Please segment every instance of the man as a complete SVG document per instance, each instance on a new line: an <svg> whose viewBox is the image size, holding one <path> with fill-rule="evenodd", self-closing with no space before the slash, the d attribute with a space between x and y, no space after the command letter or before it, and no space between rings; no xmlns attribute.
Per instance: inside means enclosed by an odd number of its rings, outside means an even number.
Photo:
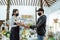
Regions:
<svg viewBox="0 0 60 40"><path fill-rule="evenodd" d="M32 29L37 28L37 32L38 40L43 40L46 32L45 26L46 28L46 19L47 19L45 15L44 14L44 10L41 8L39 8L38 11L38 16L40 16L38 19L37 23L35 24L37 25L33 25L29 27Z"/></svg>

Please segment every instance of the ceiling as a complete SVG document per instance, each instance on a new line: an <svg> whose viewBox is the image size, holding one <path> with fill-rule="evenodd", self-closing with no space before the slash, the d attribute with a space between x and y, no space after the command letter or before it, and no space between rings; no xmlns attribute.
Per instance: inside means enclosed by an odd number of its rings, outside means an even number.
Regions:
<svg viewBox="0 0 60 40"><path fill-rule="evenodd" d="M10 0L10 5L18 5L29 6L40 6L40 0ZM44 6L47 6L47 2L51 7L51 5L57 1L58 0L43 0ZM7 4L7 0L0 0L0 5L6 5Z"/></svg>

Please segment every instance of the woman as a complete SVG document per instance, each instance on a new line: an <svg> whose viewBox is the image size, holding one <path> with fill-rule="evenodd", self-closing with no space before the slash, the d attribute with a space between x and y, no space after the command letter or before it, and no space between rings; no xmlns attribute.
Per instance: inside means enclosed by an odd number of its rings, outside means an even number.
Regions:
<svg viewBox="0 0 60 40"><path fill-rule="evenodd" d="M10 40L19 40L19 26L22 26L23 24L24 23L18 22L19 20L18 15L19 17L19 13L18 9L13 9L13 12L11 20L11 31L10 36Z"/></svg>

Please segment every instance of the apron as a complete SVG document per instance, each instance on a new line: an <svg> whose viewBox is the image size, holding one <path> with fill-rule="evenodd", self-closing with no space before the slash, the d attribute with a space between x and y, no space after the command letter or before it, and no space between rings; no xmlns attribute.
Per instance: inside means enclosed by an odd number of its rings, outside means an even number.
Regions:
<svg viewBox="0 0 60 40"><path fill-rule="evenodd" d="M12 27L10 35L10 40L19 40L19 26L15 27Z"/></svg>

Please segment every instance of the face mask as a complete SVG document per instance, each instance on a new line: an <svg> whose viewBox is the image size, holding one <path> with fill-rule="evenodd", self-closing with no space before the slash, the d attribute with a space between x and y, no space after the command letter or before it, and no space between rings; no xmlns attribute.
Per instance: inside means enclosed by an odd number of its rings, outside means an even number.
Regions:
<svg viewBox="0 0 60 40"><path fill-rule="evenodd" d="M41 13L38 13L38 16L41 16Z"/></svg>
<svg viewBox="0 0 60 40"><path fill-rule="evenodd" d="M20 14L18 13L15 15L18 16Z"/></svg>

